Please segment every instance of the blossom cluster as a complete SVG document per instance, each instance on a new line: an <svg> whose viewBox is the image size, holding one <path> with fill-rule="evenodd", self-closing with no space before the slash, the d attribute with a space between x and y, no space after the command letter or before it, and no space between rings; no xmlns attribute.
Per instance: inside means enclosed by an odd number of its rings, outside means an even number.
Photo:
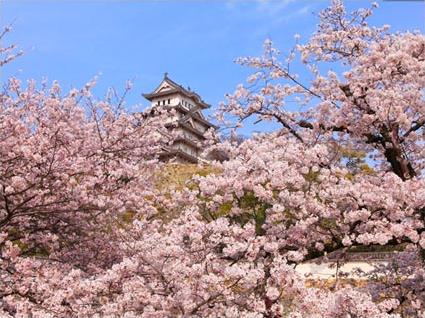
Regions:
<svg viewBox="0 0 425 318"><path fill-rule="evenodd" d="M242 317L260 318L301 317L422 317L425 313L425 181L424 177L425 109L425 37L419 33L390 33L388 27L377 28L369 26L367 20L376 6L347 13L341 1L333 1L332 5L321 13L318 29L307 43L297 45L283 62L270 40L266 42L264 56L238 60L254 70L246 85L241 85L220 107L218 115L229 126L240 127L246 119L273 120L282 126L276 132L256 135L244 141L233 138L217 144L211 131L206 154L219 151L227 161L212 163L211 174L195 175L182 188L160 187L157 183L162 164L155 157L172 137L163 126L163 113L152 116L153 111L128 115L121 105L113 106L110 100L98 101L91 94L92 81L82 89L63 94L58 83L40 89L31 81L24 85L15 78L10 78L0 99L0 317ZM357 273L362 280L351 285L342 274L335 281L325 282L298 274L297 266L304 262L334 261L337 266L349 260L348 255L358 250L370 251L386 249L396 256L384 263L374 264L374 271ZM298 56L312 74L312 81L306 84L288 67ZM286 104L295 99L304 107L294 112ZM329 69L337 62L345 71L341 76Z"/></svg>

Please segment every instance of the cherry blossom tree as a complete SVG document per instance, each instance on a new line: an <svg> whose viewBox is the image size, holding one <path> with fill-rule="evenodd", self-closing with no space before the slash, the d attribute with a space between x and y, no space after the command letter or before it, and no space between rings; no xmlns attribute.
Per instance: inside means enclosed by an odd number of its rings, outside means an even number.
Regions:
<svg viewBox="0 0 425 318"><path fill-rule="evenodd" d="M425 312L425 277L423 261L425 246L424 115L425 37L418 32L390 33L389 27L375 28L366 23L373 8L347 13L341 1L333 1L332 5L321 13L318 29L306 43L298 43L286 59L266 40L264 56L240 59L241 63L255 69L246 86L241 84L217 113L228 125L239 126L249 118L278 121L282 128L272 133L260 134L241 142L212 143L208 150L227 154L228 161L214 164L216 172L206 176L195 176L184 189L156 191L154 170L159 167L154 157L164 139L160 126L152 116L130 115L114 109L108 102L94 101L88 87L63 96L55 83L50 90L37 90L32 82L25 88L12 78L1 96L1 213L0 313L5 316L34 317L422 317ZM300 263L339 253L341 262L353 248L377 246L400 247L405 249L398 257L364 275L367 281L360 286L336 282L332 286L312 285L295 270ZM313 78L308 82L289 68L298 56ZM287 106L294 99L304 110L296 111ZM162 212L180 216L172 220L161 219ZM342 71L340 76L327 65Z"/></svg>
<svg viewBox="0 0 425 318"><path fill-rule="evenodd" d="M261 136L229 151L231 160L224 164L224 176L202 179L199 188L214 199L206 203L206 211L220 214L227 204L229 216L241 223L253 218L257 228L256 234L276 237L280 254L288 253L287 259L296 262L310 259L340 249L348 249L356 245L395 245L404 243L423 255L425 231L423 164L425 100L423 91L425 76L425 37L417 32L390 34L388 25L381 28L371 27L366 23L374 8L347 13L341 1L334 1L332 6L321 13L318 29L307 43L297 45L287 58L281 61L277 50L266 40L263 57L241 58L240 63L256 69L246 85L240 85L234 94L228 96L228 103L222 105L217 115L231 125L239 126L251 116L258 120L275 120L283 127L278 133ZM423 263L419 262L407 273L396 277L417 277L403 282L411 288L396 287L398 293L391 293L401 313L407 314L413 307L423 312L424 302ZM298 54L310 73L311 81L307 84L299 75L291 73L291 64ZM359 169L350 169L346 159L349 152L357 152L368 158ZM296 99L305 111L293 111L289 105ZM341 77L330 68L343 70ZM395 307L387 312L396 312ZM418 284L413 288L412 280Z"/></svg>
<svg viewBox="0 0 425 318"><path fill-rule="evenodd" d="M90 82L81 90L74 89L64 94L56 82L49 88L45 82L39 90L34 81L28 81L24 86L17 78L10 78L0 94L0 161L0 246L1 250L0 271L0 296L2 300L15 297L35 301L32 292L25 283L25 279L33 279L37 272L28 270L37 264L44 267L53 262L60 264L65 272L71 268L79 268L89 272L96 272L121 260L122 252L117 248L115 227L120 227L128 213L134 215L140 212L145 216L154 210L150 197L156 196L153 185L154 171L158 164L156 155L169 138L161 124L162 116L151 116L146 113L126 114L121 101L118 105L111 104L111 97L102 102L92 96L91 89L95 82ZM11 61L21 53L15 53L13 45L0 50L2 65ZM21 268L16 258L24 259L26 268ZM7 34L8 27L1 36Z"/></svg>
<svg viewBox="0 0 425 318"><path fill-rule="evenodd" d="M325 137L332 132L331 139L341 143L349 142L351 146L359 146L376 155L376 159L390 166L390 170L404 180L412 178L421 173L423 166L423 128L425 124L423 92L424 80L423 68L425 47L423 35L417 32L390 34L387 25L381 28L371 27L367 24L367 19L372 13L372 9L360 9L350 14L346 13L342 2L334 2L333 6L321 12L318 29L308 43L298 45L284 61L279 61L279 51L273 47L271 41L266 40L264 54L261 58L240 58L239 63L256 69L255 73L247 79L251 86L240 85L234 96L229 96L229 102L222 105L220 114L232 114L242 121L251 116L255 116L260 120L275 120L279 123L300 142L309 142L306 130L314 130L312 138ZM298 51L312 77L311 84L303 83L297 74L291 74L290 66ZM295 112L288 109L289 102L294 99L307 106L313 104L314 108L303 112ZM340 76L335 72L330 70L324 75L320 71L326 68L329 63L335 68L337 64L344 72Z"/></svg>

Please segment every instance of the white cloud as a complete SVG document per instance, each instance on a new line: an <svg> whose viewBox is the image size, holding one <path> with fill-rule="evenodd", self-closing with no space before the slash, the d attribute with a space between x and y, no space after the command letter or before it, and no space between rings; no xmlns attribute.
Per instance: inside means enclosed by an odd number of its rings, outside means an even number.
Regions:
<svg viewBox="0 0 425 318"><path fill-rule="evenodd" d="M284 15L283 11L279 16L275 16L275 18L273 21L274 24L277 24L286 23L293 19L308 15L308 14L312 13L313 9L315 5L310 3L303 6L295 10L289 11L287 11Z"/></svg>
<svg viewBox="0 0 425 318"><path fill-rule="evenodd" d="M243 0L226 0L226 8L230 10L239 10L243 5L245 9L249 7L253 14L267 17L274 24L279 24L300 16L303 16L310 13L315 5L319 3L320 1L313 2L305 0L249 0L251 1Z"/></svg>

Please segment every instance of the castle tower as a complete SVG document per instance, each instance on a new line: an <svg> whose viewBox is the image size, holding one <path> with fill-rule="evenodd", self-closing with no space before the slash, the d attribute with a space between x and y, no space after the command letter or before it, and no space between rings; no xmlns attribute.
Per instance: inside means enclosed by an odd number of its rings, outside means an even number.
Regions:
<svg viewBox="0 0 425 318"><path fill-rule="evenodd" d="M162 81L159 85L153 92L143 95L146 99L150 101L152 106L172 107L175 111L176 117L167 122L166 126L178 136L171 147L166 148L160 155L161 159L176 162L182 162L197 163L202 150L202 143L205 139L204 134L210 128L217 128L212 124L206 120L201 111L210 107L210 105L206 104L198 94L190 90L183 87L170 79L166 72Z"/></svg>

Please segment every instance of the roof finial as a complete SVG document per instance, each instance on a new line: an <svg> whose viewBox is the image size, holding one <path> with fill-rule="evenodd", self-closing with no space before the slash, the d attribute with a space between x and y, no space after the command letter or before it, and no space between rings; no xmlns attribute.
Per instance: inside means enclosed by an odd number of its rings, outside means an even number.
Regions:
<svg viewBox="0 0 425 318"><path fill-rule="evenodd" d="M165 72L164 75L164 79L167 79L168 77L168 72Z"/></svg>

